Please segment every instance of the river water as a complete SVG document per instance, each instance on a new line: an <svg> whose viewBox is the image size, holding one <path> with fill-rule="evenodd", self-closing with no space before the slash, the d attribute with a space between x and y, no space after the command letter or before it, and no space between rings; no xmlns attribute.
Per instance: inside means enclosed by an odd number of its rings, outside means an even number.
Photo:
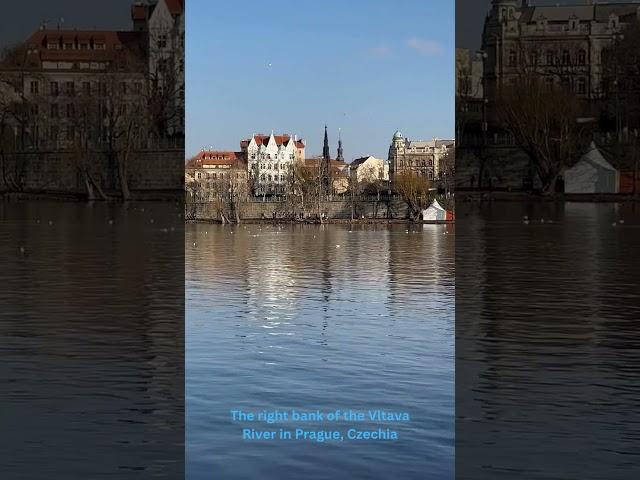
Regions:
<svg viewBox="0 0 640 480"><path fill-rule="evenodd" d="M607 480L640 478L640 327L640 291L637 273L640 239L640 207L631 204L551 203L521 204L501 202L479 206L459 203L456 238L456 476L461 479L520 479Z"/></svg>
<svg viewBox="0 0 640 480"><path fill-rule="evenodd" d="M181 205L158 203L122 205L104 204L25 202L15 203L0 202L0 426L0 479L110 479L183 478L184 474L184 222Z"/></svg>
<svg viewBox="0 0 640 480"><path fill-rule="evenodd" d="M187 478L194 480L217 478L228 480L254 478L266 479L301 478L308 480L453 478L454 416L454 228L442 226L346 226L188 225L186 231L186 414ZM301 410L370 409L409 413L411 421L383 425L397 431L398 441L365 440L320 442L305 440L242 440L242 425L231 420L232 409L256 410L297 409ZM326 429L348 428L348 421L332 427L319 422L306 428ZM359 429L376 429L379 423L365 421L356 425ZM284 422L273 425L274 429L290 427Z"/></svg>

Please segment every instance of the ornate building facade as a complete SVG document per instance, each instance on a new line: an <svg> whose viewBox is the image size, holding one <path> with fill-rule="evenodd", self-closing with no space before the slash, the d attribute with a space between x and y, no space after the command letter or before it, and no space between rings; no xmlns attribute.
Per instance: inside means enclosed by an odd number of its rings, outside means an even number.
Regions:
<svg viewBox="0 0 640 480"><path fill-rule="evenodd" d="M580 97L594 99L601 97L608 90L604 84L602 60L604 50L623 38L626 26L640 20L640 5L633 3L598 3L590 1L583 5L532 6L528 0L493 0L490 11L486 19L482 40L482 50L485 60L484 72L486 85L486 95L489 101L493 101L500 86L512 82L521 74L540 74L548 85L561 85Z"/></svg>
<svg viewBox="0 0 640 480"><path fill-rule="evenodd" d="M243 152L203 150L187 162L185 166L185 181L187 192L191 194L193 201L208 201L228 195L246 196L248 192L247 168Z"/></svg>
<svg viewBox="0 0 640 480"><path fill-rule="evenodd" d="M133 29L121 31L49 28L44 22L27 40L8 52L0 64L0 82L12 86L18 98L13 128L15 137L13 148L17 150L68 150L82 144L84 148L104 149L115 130L135 118L137 124L144 125L145 134L137 135L135 147L146 148L150 130L163 137L184 137L184 0L158 0L153 2L134 4L131 10ZM172 91L162 90L167 84L166 70L170 56L172 69ZM157 50L158 38L162 39L162 53Z"/></svg>
<svg viewBox="0 0 640 480"><path fill-rule="evenodd" d="M404 137L400 131L396 131L393 136L389 151L388 159L389 163L389 175L392 182L397 175L409 173L424 177L430 180L436 180L439 176L440 170L439 166L442 159L449 151L454 149L455 144L455 140L447 140L435 139L428 141L419 140L415 141Z"/></svg>
<svg viewBox="0 0 640 480"><path fill-rule="evenodd" d="M280 194L285 193L289 174L295 163L305 163L305 145L303 140L289 134L275 135L269 135L257 134L248 139L242 140L240 144L242 153L246 159L249 177L255 195Z"/></svg>

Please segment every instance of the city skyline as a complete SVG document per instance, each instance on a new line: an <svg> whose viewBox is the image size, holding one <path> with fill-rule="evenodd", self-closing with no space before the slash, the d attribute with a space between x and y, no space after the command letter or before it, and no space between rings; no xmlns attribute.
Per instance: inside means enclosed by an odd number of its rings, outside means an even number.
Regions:
<svg viewBox="0 0 640 480"><path fill-rule="evenodd" d="M439 0L426 3L412 0L399 7L380 1L354 1L346 5L336 0L302 6L289 0L277 0L268 11L254 0L219 10L208 2L192 0L186 12L186 99L187 131L186 156L191 157L205 147L217 150L237 150L241 139L257 133L290 133L306 140L308 156L321 154L325 123L328 127L332 156L336 155L338 136L340 130L347 162L367 154L386 159L393 134L398 129L411 139L454 138L454 2ZM425 18L434 19L425 30ZM248 28L257 22L260 28ZM250 12L265 12L256 16Z"/></svg>

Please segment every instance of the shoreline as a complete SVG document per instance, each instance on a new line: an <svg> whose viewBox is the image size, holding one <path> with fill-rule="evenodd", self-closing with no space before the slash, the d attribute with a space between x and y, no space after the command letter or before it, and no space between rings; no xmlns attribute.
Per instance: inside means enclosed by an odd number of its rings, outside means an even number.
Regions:
<svg viewBox="0 0 640 480"><path fill-rule="evenodd" d="M309 222L286 219L270 219L242 219L240 225L244 224L276 224L299 225L324 225L328 224L359 225L430 225L451 225L455 224L455 220L415 221L408 219L377 219L373 218L365 219L328 219L321 222ZM184 223L191 224L223 224L221 220L205 219L187 219ZM227 225L235 226L239 225L238 223L223 223Z"/></svg>
<svg viewBox="0 0 640 480"><path fill-rule="evenodd" d="M614 194L592 193L577 194L559 193L548 194L521 192L493 191L463 191L456 191L456 198L463 202L483 202L488 201L529 203L530 202L549 202L566 203L573 202L596 203L629 203L640 202L640 195L636 196L632 194Z"/></svg>

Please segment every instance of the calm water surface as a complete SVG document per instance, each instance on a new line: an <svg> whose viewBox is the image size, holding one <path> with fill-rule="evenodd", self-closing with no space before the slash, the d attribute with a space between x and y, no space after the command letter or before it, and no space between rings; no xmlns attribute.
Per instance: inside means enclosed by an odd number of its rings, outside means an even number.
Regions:
<svg viewBox="0 0 640 480"><path fill-rule="evenodd" d="M187 479L303 479L453 479L454 357L454 228L439 226L407 227L290 226L241 226L189 225L186 231L186 335ZM411 413L412 421L396 427L400 438L395 442L318 442L304 441L249 442L241 439L241 425L232 423L229 410L240 408L250 410L378 408Z"/></svg>
<svg viewBox="0 0 640 480"><path fill-rule="evenodd" d="M0 479L111 479L184 478L184 222L181 207L170 203L116 205L71 203L0 203L0 430Z"/></svg>
<svg viewBox="0 0 640 480"><path fill-rule="evenodd" d="M640 290L637 271L640 264L640 207L631 205L571 203L565 204L511 204L502 202L480 206L459 204L456 243L456 474L459 479L521 479L606 480L640 478Z"/></svg>

